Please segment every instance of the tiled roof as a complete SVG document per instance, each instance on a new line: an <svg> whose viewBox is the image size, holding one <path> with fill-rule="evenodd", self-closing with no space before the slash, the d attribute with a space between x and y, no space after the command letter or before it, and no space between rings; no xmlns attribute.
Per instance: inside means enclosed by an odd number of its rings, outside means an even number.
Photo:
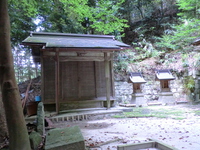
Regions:
<svg viewBox="0 0 200 150"><path fill-rule="evenodd" d="M157 70L156 77L160 80L172 80L176 78L174 77L173 76L170 71L171 70L166 69L168 70Z"/></svg>
<svg viewBox="0 0 200 150"><path fill-rule="evenodd" d="M78 34L74 34L56 33L38 32L34 32L21 43L24 45L42 45L46 47L47 48L75 48L94 49L117 49L130 48L130 46L114 39L114 36L102 35L98 35Z"/></svg>
<svg viewBox="0 0 200 150"><path fill-rule="evenodd" d="M130 73L130 78L131 82L136 83L146 83L146 82L142 76L141 73Z"/></svg>

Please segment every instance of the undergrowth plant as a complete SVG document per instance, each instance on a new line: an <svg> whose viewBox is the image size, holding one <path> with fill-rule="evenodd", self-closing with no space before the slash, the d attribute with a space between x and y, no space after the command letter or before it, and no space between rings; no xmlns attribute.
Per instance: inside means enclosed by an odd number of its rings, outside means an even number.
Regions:
<svg viewBox="0 0 200 150"><path fill-rule="evenodd" d="M195 81L193 77L192 76L188 76L184 78L184 86L185 92L189 94L194 92L195 88Z"/></svg>

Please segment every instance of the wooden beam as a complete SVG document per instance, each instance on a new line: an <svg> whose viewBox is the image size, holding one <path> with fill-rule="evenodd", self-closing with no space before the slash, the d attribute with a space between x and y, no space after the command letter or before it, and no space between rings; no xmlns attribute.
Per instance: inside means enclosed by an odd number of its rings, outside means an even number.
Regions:
<svg viewBox="0 0 200 150"><path fill-rule="evenodd" d="M60 49L56 48L56 52L55 59L56 57L55 62L55 93L56 107L56 112L58 115L59 111L59 86L60 88L59 83L59 79L60 81L59 76L59 50Z"/></svg>
<svg viewBox="0 0 200 150"><path fill-rule="evenodd" d="M93 56L94 57L90 56L89 57L85 56L65 56L67 57L62 56L61 58L60 56L60 60L61 62L70 61L104 61L104 57L96 56L97 57Z"/></svg>
<svg viewBox="0 0 200 150"><path fill-rule="evenodd" d="M109 60L108 53L105 52L104 54L105 62L104 60L105 66L105 71L106 85L106 95L107 105L107 109L111 108L110 107L110 91L111 87L110 74L110 65Z"/></svg>
<svg viewBox="0 0 200 150"><path fill-rule="evenodd" d="M61 52L66 51L68 52L71 51L80 52L78 51L83 52L108 52L119 51L129 49L131 49L131 47L127 47L115 48L68 48L62 47L64 48L59 48L60 53ZM51 48L47 47L45 48L40 50L45 51L52 51L53 53L54 49L55 48Z"/></svg>

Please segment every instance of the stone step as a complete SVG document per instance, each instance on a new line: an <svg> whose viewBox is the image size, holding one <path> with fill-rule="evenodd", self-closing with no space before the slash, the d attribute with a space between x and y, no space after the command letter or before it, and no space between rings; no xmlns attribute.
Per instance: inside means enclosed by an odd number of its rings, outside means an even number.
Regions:
<svg viewBox="0 0 200 150"><path fill-rule="evenodd" d="M80 121L94 119L101 119L107 117L114 116L112 115L120 114L124 112L128 112L132 111L132 108L122 107L118 107L116 108L112 108L108 110L104 108L102 109L80 109L76 110L64 111L59 114L57 114L54 112L45 112L45 117L49 119L50 121L55 122L73 121ZM34 116L26 117L25 119L27 123L35 121L37 116L36 115Z"/></svg>
<svg viewBox="0 0 200 150"><path fill-rule="evenodd" d="M74 113L69 113L59 114L55 116L49 118L52 122L56 122L73 121L80 121L94 119L100 119L110 116L117 114L123 113L123 110L98 110L96 111L86 111Z"/></svg>

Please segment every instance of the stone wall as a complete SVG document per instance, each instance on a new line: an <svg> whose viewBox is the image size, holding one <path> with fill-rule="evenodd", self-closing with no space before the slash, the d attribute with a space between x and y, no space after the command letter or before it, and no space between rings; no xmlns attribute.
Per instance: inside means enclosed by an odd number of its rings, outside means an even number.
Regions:
<svg viewBox="0 0 200 150"><path fill-rule="evenodd" d="M194 96L193 94L194 101L199 103L200 101L200 70L196 70L195 75L196 75L195 78L195 87Z"/></svg>
<svg viewBox="0 0 200 150"><path fill-rule="evenodd" d="M186 101L190 100L188 99L184 90L184 85L183 80L179 79L174 80L170 81L170 85L169 85L174 97L177 102L182 101Z"/></svg>
<svg viewBox="0 0 200 150"><path fill-rule="evenodd" d="M188 97L184 90L183 80L179 79L177 79L169 81L170 92L161 92L160 81L157 81L154 79L152 77L150 81L145 80L148 82L144 84L141 84L142 93L140 94L134 94L133 89L133 84L131 83L119 81L115 82L115 96L118 103L136 103L134 102L137 96L140 99L139 101L142 101L142 103L155 102L168 103L185 102L190 100L190 99L189 95ZM164 98L163 100L161 99Z"/></svg>
<svg viewBox="0 0 200 150"><path fill-rule="evenodd" d="M160 82L159 81L155 81L151 82L153 81L149 81L146 83L141 85L142 92L144 95L144 99L146 99L148 101L158 100L159 98L159 94L161 90L160 86Z"/></svg>
<svg viewBox="0 0 200 150"><path fill-rule="evenodd" d="M115 82L115 96L117 100L118 103L130 103L131 99L132 99L133 87L132 83L125 82L119 81L117 82Z"/></svg>

